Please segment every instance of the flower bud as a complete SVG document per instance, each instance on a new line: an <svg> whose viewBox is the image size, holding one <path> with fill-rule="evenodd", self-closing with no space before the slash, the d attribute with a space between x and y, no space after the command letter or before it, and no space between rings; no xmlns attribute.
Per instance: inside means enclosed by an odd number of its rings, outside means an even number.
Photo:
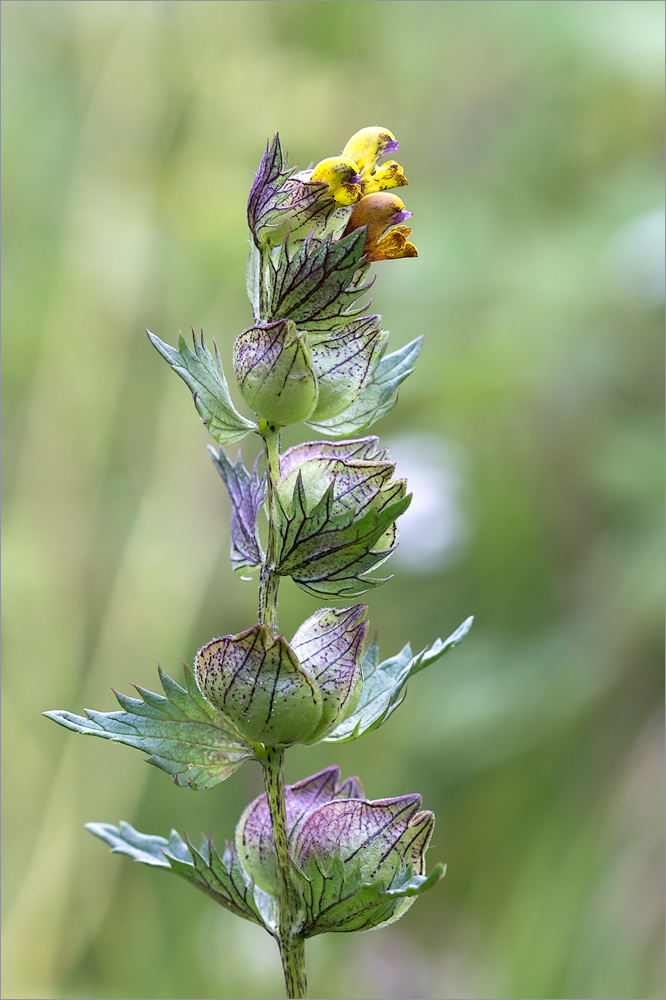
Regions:
<svg viewBox="0 0 666 1000"><path fill-rule="evenodd" d="M317 380L312 368L311 354L306 339L299 334L293 321L287 319L248 329L242 332L234 344L234 369L243 398L257 415L279 426L303 421L314 411L318 397Z"/></svg>

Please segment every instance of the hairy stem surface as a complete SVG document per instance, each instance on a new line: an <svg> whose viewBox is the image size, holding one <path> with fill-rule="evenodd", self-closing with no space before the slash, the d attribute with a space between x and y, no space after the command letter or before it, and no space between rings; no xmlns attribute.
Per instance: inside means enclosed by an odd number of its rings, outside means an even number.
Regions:
<svg viewBox="0 0 666 1000"><path fill-rule="evenodd" d="M267 748L262 763L266 793L271 817L276 856L278 895L278 930L279 944L287 992L288 1000L300 1000L307 997L307 988L303 937L298 932L300 923L297 900L290 873L283 771L284 749Z"/></svg>
<svg viewBox="0 0 666 1000"><path fill-rule="evenodd" d="M300 924L297 899L290 872L283 769L284 749L267 747L261 760L275 846L278 890L278 938L287 992L288 1000L300 1000L307 997L304 948L304 939L298 932ZM268 481L268 536L266 556L261 569L259 596L259 621L275 631L277 626L277 601L279 578L275 571L277 560L276 516L277 490L280 474L279 441L279 429L262 419L259 423L259 430L263 437Z"/></svg>
<svg viewBox="0 0 666 1000"><path fill-rule="evenodd" d="M261 568L259 592L259 622L268 626L275 631L277 624L277 600L279 577L274 573L277 560L276 545L276 496L280 473L279 446L279 429L264 419L259 420L259 431L263 437L268 481L268 536L266 556Z"/></svg>

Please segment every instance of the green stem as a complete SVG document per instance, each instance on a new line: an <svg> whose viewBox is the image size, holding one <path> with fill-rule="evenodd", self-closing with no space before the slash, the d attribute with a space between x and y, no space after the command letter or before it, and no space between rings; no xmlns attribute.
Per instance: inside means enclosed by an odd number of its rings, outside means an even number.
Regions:
<svg viewBox="0 0 666 1000"><path fill-rule="evenodd" d="M307 997L304 949L304 939L299 932L300 923L297 898L290 871L283 770L284 749L266 747L261 759L275 845L278 894L278 940L288 996L289 1000L300 1000ZM266 554L261 570L259 593L259 621L275 631L277 624L277 601L279 577L275 572L277 561L276 511L277 503L277 489L280 477L279 428L260 418L259 430L264 440L268 485L268 537Z"/></svg>
<svg viewBox="0 0 666 1000"><path fill-rule="evenodd" d="M266 554L261 570L259 592L259 622L268 626L275 631L277 624L277 597L280 578L274 572L277 560L276 545L276 494L280 476L279 439L280 429L262 418L259 422L259 433L263 436L268 480L268 537Z"/></svg>
<svg viewBox="0 0 666 1000"><path fill-rule="evenodd" d="M305 968L304 939L299 932L299 922L298 904L290 871L283 770L284 750L267 747L261 762L263 767L265 788L270 812L276 856L278 899L278 938L288 1000L304 1000L307 996L307 985Z"/></svg>

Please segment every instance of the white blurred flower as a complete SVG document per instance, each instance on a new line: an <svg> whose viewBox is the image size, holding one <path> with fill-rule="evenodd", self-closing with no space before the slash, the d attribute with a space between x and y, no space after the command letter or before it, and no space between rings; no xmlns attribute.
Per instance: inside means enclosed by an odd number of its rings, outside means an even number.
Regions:
<svg viewBox="0 0 666 1000"><path fill-rule="evenodd" d="M407 479L408 491L414 494L409 508L399 519L399 544L392 558L413 574L434 573L454 565L460 559L470 531L461 495L464 490L463 464L460 449L453 443L432 434L411 434L392 439L387 443L399 476Z"/></svg>
<svg viewBox="0 0 666 1000"><path fill-rule="evenodd" d="M609 244L602 259L602 265L613 297L646 306L657 306L664 302L664 277L665 259L664 240L665 218L663 208L634 218L621 227Z"/></svg>

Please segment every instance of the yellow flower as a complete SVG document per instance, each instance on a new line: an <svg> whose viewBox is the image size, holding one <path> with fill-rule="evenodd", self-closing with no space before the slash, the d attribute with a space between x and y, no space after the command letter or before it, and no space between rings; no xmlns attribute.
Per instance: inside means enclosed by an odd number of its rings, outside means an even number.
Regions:
<svg viewBox="0 0 666 1000"><path fill-rule="evenodd" d="M396 150L399 144L392 133L387 129L377 126L372 126L361 129L351 137L343 151L342 155L351 159L356 162L362 175L370 173L380 157Z"/></svg>
<svg viewBox="0 0 666 1000"><path fill-rule="evenodd" d="M342 154L356 163L363 182L364 195L408 184L402 168L396 161L391 161L381 167L377 167L378 159L397 150L399 145L393 134L386 127L372 126L361 129L350 138Z"/></svg>
<svg viewBox="0 0 666 1000"><path fill-rule="evenodd" d="M418 256L417 248L408 239L412 232L410 228L400 224L413 215L405 207L401 199L396 195L384 192L377 192L364 196L355 206L351 214L345 230L345 235L363 226L367 226L367 235L364 254L367 259L373 261Z"/></svg>
<svg viewBox="0 0 666 1000"><path fill-rule="evenodd" d="M389 130L380 126L370 126L360 130L351 137L340 156L323 159L304 179L327 186L322 197L335 199L338 205L351 209L344 235L367 225L365 258L372 261L418 256L417 248L408 240L412 230L400 223L411 217L400 198L385 191L408 184L402 167L395 159L378 166L380 158L398 149L398 142ZM344 226L344 216L339 222Z"/></svg>
<svg viewBox="0 0 666 1000"><path fill-rule="evenodd" d="M329 186L325 196L332 196L339 204L349 206L359 201L363 193L360 176L356 162L344 156L326 158L316 165L309 179L312 182L325 183Z"/></svg>
<svg viewBox="0 0 666 1000"><path fill-rule="evenodd" d="M364 193L368 194L394 187L407 185L408 181L404 174L402 166L396 161L390 161L375 170L363 181Z"/></svg>

